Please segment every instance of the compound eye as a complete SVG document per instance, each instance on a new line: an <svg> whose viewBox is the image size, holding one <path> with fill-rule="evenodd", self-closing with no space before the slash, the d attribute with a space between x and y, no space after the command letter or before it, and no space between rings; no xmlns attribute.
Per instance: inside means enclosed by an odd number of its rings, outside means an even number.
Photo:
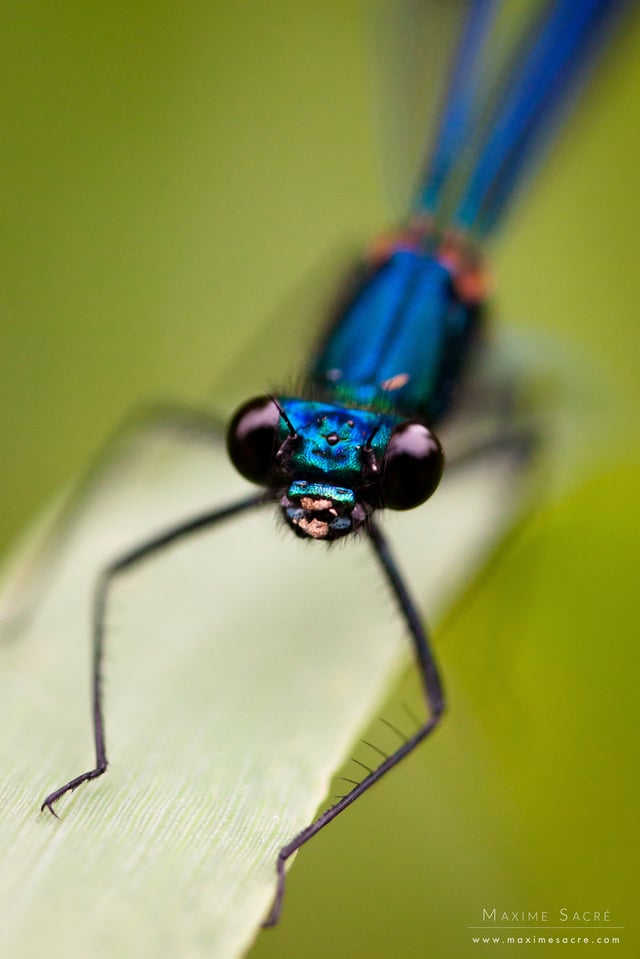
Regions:
<svg viewBox="0 0 640 959"><path fill-rule="evenodd" d="M411 421L402 424L393 431L384 457L381 486L383 505L391 509L402 510L414 508L429 498L438 486L444 468L444 458L442 449L438 440L423 424Z"/></svg>
<svg viewBox="0 0 640 959"><path fill-rule="evenodd" d="M234 413L227 430L227 450L232 463L241 475L250 481L262 485L267 485L276 449L280 410L270 396L260 396L246 402Z"/></svg>

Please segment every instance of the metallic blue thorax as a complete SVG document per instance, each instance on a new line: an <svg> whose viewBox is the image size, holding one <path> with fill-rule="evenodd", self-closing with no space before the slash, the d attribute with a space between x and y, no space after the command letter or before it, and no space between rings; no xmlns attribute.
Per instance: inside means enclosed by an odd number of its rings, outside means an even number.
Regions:
<svg viewBox="0 0 640 959"><path fill-rule="evenodd" d="M478 316L478 308L462 302L455 291L450 270L432 254L423 251L399 248L364 281L336 320L311 368L311 378L327 397L389 411L405 417L418 417L431 424L447 411L462 363L470 347Z"/></svg>

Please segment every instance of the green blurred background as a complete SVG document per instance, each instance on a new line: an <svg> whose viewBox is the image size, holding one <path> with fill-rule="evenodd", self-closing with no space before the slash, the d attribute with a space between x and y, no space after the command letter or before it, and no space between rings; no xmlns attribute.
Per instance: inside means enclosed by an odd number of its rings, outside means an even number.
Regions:
<svg viewBox="0 0 640 959"><path fill-rule="evenodd" d="M321 3L112 3L21 3L2 10L3 188L0 383L3 446L0 542L4 547L61 484L75 476L123 414L140 400L167 395L201 398L222 371L232 372L245 344L320 264L337 262L336 250L362 245L390 220L389 169L414 167L426 122L412 123L418 105L398 99L411 83L397 76L379 24L396 24L399 49L414 36L404 18L414 4L327 0ZM473 946L468 927L478 923L483 907L508 910L611 909L611 923L625 927L617 956L638 956L636 838L637 574L640 560L636 413L640 407L638 293L640 34L636 21L615 46L551 158L495 246L496 308L501 321L556 333L590 359L609 390L609 430L591 437L596 460L561 501L545 508L436 637L452 703L446 727L430 745L304 851L291 875L282 927L259 938L254 959L271 956L458 957L505 952L505 946ZM452 4L434 1L425 5L421 19L435 30L422 65L437 67ZM394 125L405 132L397 150L379 140ZM273 355L288 348L273 336Z"/></svg>

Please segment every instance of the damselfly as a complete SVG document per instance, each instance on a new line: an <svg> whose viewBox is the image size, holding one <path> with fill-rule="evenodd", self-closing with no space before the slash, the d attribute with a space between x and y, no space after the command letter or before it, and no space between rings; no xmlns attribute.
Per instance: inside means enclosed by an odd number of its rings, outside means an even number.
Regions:
<svg viewBox="0 0 640 959"><path fill-rule="evenodd" d="M107 769L101 689L107 598L118 574L194 532L209 528L248 509L277 502L285 523L301 538L331 542L356 532L369 541L411 634L427 705L427 718L415 733L335 805L283 847L277 860L278 892L267 923L276 923L282 902L285 864L292 854L378 780L436 728L444 708L444 695L427 633L375 516L382 508L405 510L419 506L436 491L443 468L443 452L437 434L441 424L466 402L479 411L496 403L496 395L465 395L466 368L481 336L487 290L481 244L501 223L517 188L539 153L623 3L563 0L547 5L499 71L484 72L493 3L473 2L463 29L435 141L413 209L404 226L377 243L365 268L339 306L304 375L303 393L265 396L245 403L235 414L228 429L228 453L242 475L267 490L167 529L110 561L99 577L94 601L94 704L95 766L48 794L42 806L51 809L59 798ZM536 437L506 416L490 440L470 445L447 469L499 451L510 451L516 468L528 460ZM176 413L183 425L206 431L207 417Z"/></svg>

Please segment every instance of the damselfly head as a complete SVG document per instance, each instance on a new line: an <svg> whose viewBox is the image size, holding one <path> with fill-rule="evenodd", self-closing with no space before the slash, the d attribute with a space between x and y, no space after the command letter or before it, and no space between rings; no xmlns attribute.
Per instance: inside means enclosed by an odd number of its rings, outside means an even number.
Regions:
<svg viewBox="0 0 640 959"><path fill-rule="evenodd" d="M363 527L376 508L411 509L428 499L438 486L445 463L439 440L422 422L402 419L395 416L295 398L263 396L250 400L237 410L228 427L227 446L231 461L244 477L267 488L280 507L285 522L299 537L330 541L346 536Z"/></svg>

